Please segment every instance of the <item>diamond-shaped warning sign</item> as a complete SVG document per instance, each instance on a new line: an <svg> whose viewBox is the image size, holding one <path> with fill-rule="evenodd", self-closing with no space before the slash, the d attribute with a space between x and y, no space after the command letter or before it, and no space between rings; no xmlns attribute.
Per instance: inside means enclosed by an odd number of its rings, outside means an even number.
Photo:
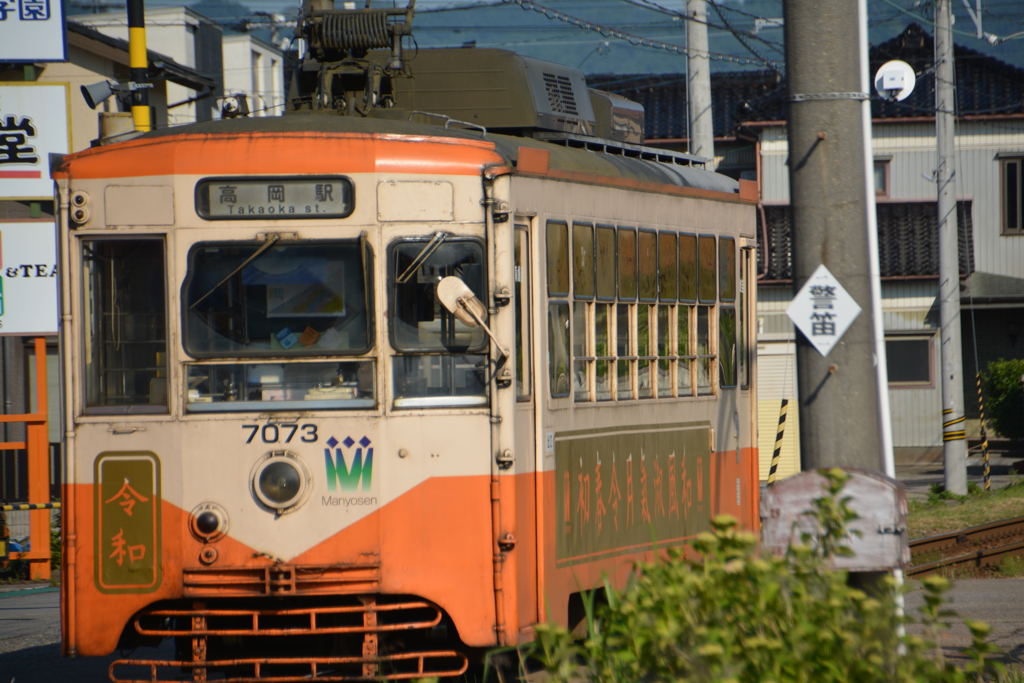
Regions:
<svg viewBox="0 0 1024 683"><path fill-rule="evenodd" d="M823 356L827 356L862 310L859 306L823 264L818 267L793 300L787 310L787 314L795 325Z"/></svg>

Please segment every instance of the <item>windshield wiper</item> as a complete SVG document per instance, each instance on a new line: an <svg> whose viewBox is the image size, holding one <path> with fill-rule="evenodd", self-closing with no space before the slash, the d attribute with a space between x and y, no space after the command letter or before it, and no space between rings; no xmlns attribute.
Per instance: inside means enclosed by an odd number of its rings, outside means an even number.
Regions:
<svg viewBox="0 0 1024 683"><path fill-rule="evenodd" d="M267 236L267 241L261 246L247 259L191 305L188 310L192 309L215 291L222 285L239 272L247 265L276 243L280 238L280 234L271 234Z"/></svg>
<svg viewBox="0 0 1024 683"><path fill-rule="evenodd" d="M425 261L441 244L446 238L448 234L438 231L433 237L424 247L411 263L396 280L396 284L405 284Z"/></svg>

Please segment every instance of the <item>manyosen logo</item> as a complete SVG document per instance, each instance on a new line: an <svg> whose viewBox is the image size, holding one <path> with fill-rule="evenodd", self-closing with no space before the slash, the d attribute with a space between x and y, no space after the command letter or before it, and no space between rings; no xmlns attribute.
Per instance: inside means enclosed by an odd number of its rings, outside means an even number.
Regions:
<svg viewBox="0 0 1024 683"><path fill-rule="evenodd" d="M372 479L373 461L373 450L370 439L364 436L358 442L359 447L346 459L345 450L350 449L357 444L350 436L340 443L344 448L339 447L339 442L333 436L326 442L329 447L324 449L326 466L326 474L329 491L336 491L339 485L342 492L370 491Z"/></svg>

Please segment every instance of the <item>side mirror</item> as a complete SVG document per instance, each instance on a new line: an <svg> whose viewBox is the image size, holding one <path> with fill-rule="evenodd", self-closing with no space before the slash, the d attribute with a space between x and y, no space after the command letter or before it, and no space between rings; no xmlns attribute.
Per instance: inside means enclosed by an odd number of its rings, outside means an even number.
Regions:
<svg viewBox="0 0 1024 683"><path fill-rule="evenodd" d="M500 344L495 336L484 321L487 310L483 303L477 298L469 287L459 277L449 276L442 279L436 287L436 295L441 304L460 321L471 327L482 327L496 347L502 358L499 362L499 367L509 355Z"/></svg>
<svg viewBox="0 0 1024 683"><path fill-rule="evenodd" d="M459 320L470 327L483 326L483 319L487 312L485 307L468 286L458 277L450 276L442 279L436 287L436 294L442 305Z"/></svg>

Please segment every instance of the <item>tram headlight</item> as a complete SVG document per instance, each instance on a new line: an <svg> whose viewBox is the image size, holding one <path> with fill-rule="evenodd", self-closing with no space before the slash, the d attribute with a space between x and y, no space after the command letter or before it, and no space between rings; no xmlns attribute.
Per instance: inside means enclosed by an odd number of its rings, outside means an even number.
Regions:
<svg viewBox="0 0 1024 683"><path fill-rule="evenodd" d="M193 509L189 517L189 529L195 537L207 543L215 542L225 535L228 529L228 516L224 508L214 503L202 503Z"/></svg>
<svg viewBox="0 0 1024 683"><path fill-rule="evenodd" d="M298 456L288 451L275 451L264 455L255 465L252 472L251 481L253 492L260 503L281 514L293 511L303 503L311 490L309 470Z"/></svg>
<svg viewBox="0 0 1024 683"><path fill-rule="evenodd" d="M90 219L91 213L89 207L89 196L84 192L79 190L71 194L70 201L71 206L70 213L72 221L78 224L84 224Z"/></svg>

